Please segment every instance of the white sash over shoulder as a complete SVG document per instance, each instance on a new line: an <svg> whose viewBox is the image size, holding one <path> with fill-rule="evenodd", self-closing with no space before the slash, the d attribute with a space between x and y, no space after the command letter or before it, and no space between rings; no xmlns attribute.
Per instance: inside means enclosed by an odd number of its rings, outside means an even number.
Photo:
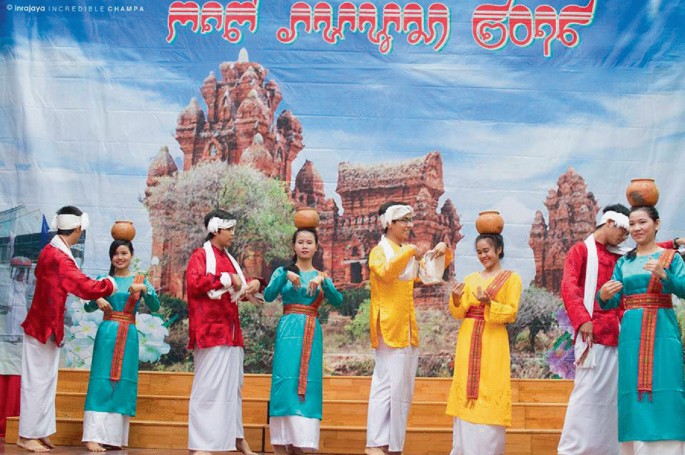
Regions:
<svg viewBox="0 0 685 455"><path fill-rule="evenodd" d="M208 291L209 298L215 300L219 300L224 293L229 292L233 301L237 301L243 294L247 286L245 277L240 266L233 256L226 250L224 250L236 270L241 282L241 289L235 292L230 285L221 289ZM216 258L211 243L207 240L203 245L206 255L206 274L216 274Z"/></svg>

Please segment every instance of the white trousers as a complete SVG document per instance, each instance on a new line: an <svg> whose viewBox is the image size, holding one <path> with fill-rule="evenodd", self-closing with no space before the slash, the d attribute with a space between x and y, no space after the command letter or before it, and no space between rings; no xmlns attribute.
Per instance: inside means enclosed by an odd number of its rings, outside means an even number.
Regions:
<svg viewBox="0 0 685 455"><path fill-rule="evenodd" d="M320 420L315 418L309 418L301 416L283 416L279 417L269 417L270 435L270 440L272 445L291 445L309 451L313 451L318 450L319 445L320 425Z"/></svg>
<svg viewBox="0 0 685 455"><path fill-rule="evenodd" d="M411 346L404 348L392 348L387 346L379 336L379 344L375 351L375 365L371 385L368 409L367 428L367 447L383 447L388 446L388 450L394 452L401 452L404 444L408 414L413 396L415 377L418 365L419 349Z"/></svg>
<svg viewBox="0 0 685 455"><path fill-rule="evenodd" d="M18 433L21 438L36 439L46 437L56 432L55 402L60 349L56 344L52 336L45 345L30 335L24 334L22 361L21 390L20 416Z"/></svg>
<svg viewBox="0 0 685 455"><path fill-rule="evenodd" d="M477 424L471 423L455 417L453 420L453 446L450 455L503 455L505 451L505 447L506 431L504 426L497 425Z"/></svg>
<svg viewBox="0 0 685 455"><path fill-rule="evenodd" d="M634 441L625 442L621 443L620 455L685 455L685 441L679 441L670 440L666 441L652 441L650 442Z"/></svg>
<svg viewBox="0 0 685 455"><path fill-rule="evenodd" d="M594 359L594 366L590 368L577 368L574 383L574 388L570 396L563 428L558 448L558 455L618 455L620 448L618 440L618 408L617 404L618 364L618 348L594 344L592 348Z"/></svg>
<svg viewBox="0 0 685 455"><path fill-rule="evenodd" d="M188 444L189 450L214 451L236 451L236 439L244 438L242 419L242 403L241 390L243 382L243 359L244 353L242 347L217 346L209 348L194 350L195 372L189 405L189 417Z"/></svg>
<svg viewBox="0 0 685 455"><path fill-rule="evenodd" d="M123 447L128 446L128 441L130 421L130 416L116 413L89 411L85 411L84 413L82 442L95 442L102 444L118 447Z"/></svg>

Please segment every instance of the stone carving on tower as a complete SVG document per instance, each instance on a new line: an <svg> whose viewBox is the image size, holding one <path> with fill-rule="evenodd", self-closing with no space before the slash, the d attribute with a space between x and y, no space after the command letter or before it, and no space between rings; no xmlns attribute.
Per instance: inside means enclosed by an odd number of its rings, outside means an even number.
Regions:
<svg viewBox="0 0 685 455"><path fill-rule="evenodd" d="M433 244L443 240L453 249L462 237L459 217L451 200L447 199L439 212L438 201L444 192L441 157L439 152L431 152L425 156L400 162L369 165L355 165L343 162L338 165L337 193L341 196L343 215L333 199L326 199L323 189L323 181L311 162L307 161L297 174L292 197L295 205L315 206L320 212L319 243L324 268L329 271L335 283L343 289L360 286L369 279L368 258L370 251L379 241L381 233L377 212L379 206L390 199L407 203L416 209L416 219L410 242ZM439 305L444 301L445 291L442 286L420 286L416 298L417 304Z"/></svg>
<svg viewBox="0 0 685 455"><path fill-rule="evenodd" d="M175 136L183 152L183 167L185 171L203 161L218 160L233 164L247 162L269 176L282 180L289 186L291 178L291 164L303 148L301 123L290 111L284 111L275 119L275 114L282 98L277 82L266 80L268 71L259 63L248 61L247 52L243 49L237 62L223 62L219 67L220 79L211 71L202 84L200 91L207 110L205 114L196 98L192 98L178 118ZM248 155L247 160L243 160L244 153Z"/></svg>
<svg viewBox="0 0 685 455"><path fill-rule="evenodd" d="M545 217L541 211L537 211L530 230L529 245L533 249L536 271L534 282L535 286L545 288L558 294L560 288L566 251L575 243L584 239L594 231L599 206L593 194L587 191L587 186L584 179L571 168L565 173L560 176L557 182L557 189L550 189L545 202L549 215L549 223L545 222Z"/></svg>

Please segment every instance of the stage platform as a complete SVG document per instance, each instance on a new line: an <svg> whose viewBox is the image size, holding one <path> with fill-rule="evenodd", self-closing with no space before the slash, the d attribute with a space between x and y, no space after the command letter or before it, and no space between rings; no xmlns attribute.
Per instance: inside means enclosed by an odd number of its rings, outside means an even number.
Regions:
<svg viewBox="0 0 685 455"><path fill-rule="evenodd" d="M139 394L136 418L132 418L129 438L130 450L118 453L145 454L174 454L176 449L182 454L187 444L188 401L193 377L191 373L141 372L139 379ZM513 455L540 455L555 454L573 381L561 380L512 380L513 426L507 430L506 453ZM324 401L319 454L344 455L364 454L365 430L370 377L327 376L323 379ZM451 378L417 378L414 399L410 413L404 453L408 455L446 455L451 451L452 418L444 414ZM89 371L79 370L60 370L57 397L57 434L51 439L60 446L72 446L53 453L86 453L80 446L83 410ZM243 414L246 437L255 452L270 453L268 419L269 375L246 375L243 390ZM18 422L17 418L8 418L6 441L16 442ZM15 453L11 444L6 444L5 453ZM159 449L154 451L141 451L136 449Z"/></svg>

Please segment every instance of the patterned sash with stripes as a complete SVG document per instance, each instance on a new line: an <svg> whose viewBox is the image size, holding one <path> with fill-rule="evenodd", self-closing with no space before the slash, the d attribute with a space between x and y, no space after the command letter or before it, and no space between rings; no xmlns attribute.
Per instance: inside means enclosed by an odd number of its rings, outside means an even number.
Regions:
<svg viewBox="0 0 685 455"><path fill-rule="evenodd" d="M316 319L318 315L318 310L323 298L323 291L319 291L319 295L311 305L301 304L286 304L283 309L284 314L301 314L306 315L305 327L304 327L298 384L298 394L301 400L304 400L306 394L308 373L316 324Z"/></svg>
<svg viewBox="0 0 685 455"><path fill-rule="evenodd" d="M136 303L140 298L140 292L136 292L129 295L123 311L121 312L112 311L106 312L103 319L107 320L119 322L110 372L110 381L119 381L121 378L121 374L128 330L130 325L135 325L135 316L134 312ZM139 284L144 283L145 276L141 274L137 274L134 279L133 284Z"/></svg>
<svg viewBox="0 0 685 455"><path fill-rule="evenodd" d="M479 387L481 367L482 348L483 346L482 342L483 332L485 325L484 314L485 310L483 304L470 307L466 314L466 318L474 319L469 356L467 383L467 401L471 402L477 400L479 395ZM507 270L503 270L494 278L490 285L486 288L485 293L493 300L513 272Z"/></svg>
<svg viewBox="0 0 685 455"><path fill-rule="evenodd" d="M638 401L647 393L651 401L652 391L654 360L654 347L658 312L659 308L672 308L672 302L670 294L662 294L662 287L660 279L652 274L646 293L626 296L624 303L626 310L635 309L643 309L641 325L640 347L638 361ZM664 250L659 257L659 263L665 270L669 267L675 254L675 250Z"/></svg>

